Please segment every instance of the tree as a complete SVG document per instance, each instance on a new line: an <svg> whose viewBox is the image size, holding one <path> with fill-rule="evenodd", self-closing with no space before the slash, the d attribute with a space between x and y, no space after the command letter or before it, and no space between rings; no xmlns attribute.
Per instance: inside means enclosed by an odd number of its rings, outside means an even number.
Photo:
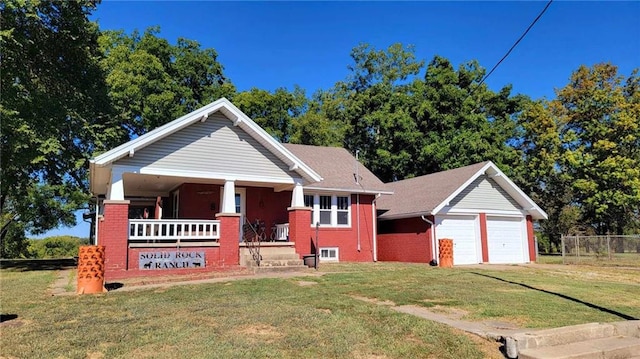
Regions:
<svg viewBox="0 0 640 359"><path fill-rule="evenodd" d="M307 101L304 91L300 87L296 87L292 93L283 88L278 88L273 93L255 88L248 91L239 93L234 96L234 104L276 139L282 142L289 142L293 129L293 119L299 117L306 111Z"/></svg>
<svg viewBox="0 0 640 359"><path fill-rule="evenodd" d="M567 234L572 231L620 234L637 225L638 210L640 203L640 85L636 70L625 80L612 64L598 64L590 68L583 65L572 74L568 85L556 92L556 98L550 101L538 101L522 113L520 124L523 131L521 144L529 180L528 187L542 206L549 211L550 219L543 226L544 233L558 241L561 234Z"/></svg>
<svg viewBox="0 0 640 359"><path fill-rule="evenodd" d="M513 167L519 166L520 156L510 143L515 136L516 123L515 116L529 99L523 96L511 96L511 88L507 86L497 93L478 85L485 72L476 62L463 63L456 71L447 59L437 56L428 65L424 79L418 78L425 62L416 59L413 48L396 44L383 51L376 50L367 45L360 45L352 51L353 64L348 68L352 71L346 81L338 82L328 96L321 102L323 111L327 117L345 124L344 146L354 153L358 150L364 163L383 181L407 178L463 166L486 160L493 160L511 176Z"/></svg>
<svg viewBox="0 0 640 359"><path fill-rule="evenodd" d="M292 119L292 134L289 142L300 144L341 147L344 141L346 127L344 123L338 119L330 117L325 111L329 102L333 101L330 92L320 90L308 101L307 109L298 117Z"/></svg>
<svg viewBox="0 0 640 359"><path fill-rule="evenodd" d="M125 133L104 125L110 111L107 90L98 62L101 55L98 45L98 26L87 19L98 1L49 2L9 0L0 4L0 13L3 29L0 34L2 73L2 95L0 99L2 158L2 178L0 189L1 248L12 247L4 244L4 240L24 241L24 231L37 234L62 224L71 225L75 224L74 210L84 207L87 199L86 162L93 150L107 146L124 137Z"/></svg>
<svg viewBox="0 0 640 359"><path fill-rule="evenodd" d="M106 80L109 90L109 98L114 109L115 117L130 134L138 136L221 97L231 97L236 90L224 75L222 66L217 60L217 53L212 49L201 49L197 42L179 38L176 45L171 45L167 40L156 36L161 31L157 26L146 30L142 35L135 30L130 36L121 31L105 31L100 38L101 48L105 56L100 63L106 74Z"/></svg>
<svg viewBox="0 0 640 359"><path fill-rule="evenodd" d="M417 119L420 129L424 134L424 143L419 152L418 163L428 173L451 169L487 160L493 161L509 175L513 174L512 168L519 166L519 154L508 144L515 136L516 121L515 116L529 99L523 96L511 96L511 86L506 86L497 93L493 92L484 85L478 85L486 72L474 61L462 64L456 71L448 60L436 55L428 65L424 82L415 90L420 99L417 103Z"/></svg>

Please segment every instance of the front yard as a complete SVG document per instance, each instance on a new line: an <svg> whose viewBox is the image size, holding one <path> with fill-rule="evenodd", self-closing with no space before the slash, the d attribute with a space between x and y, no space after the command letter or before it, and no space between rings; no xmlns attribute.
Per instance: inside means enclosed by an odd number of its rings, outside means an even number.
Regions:
<svg viewBox="0 0 640 359"><path fill-rule="evenodd" d="M0 323L1 338L0 357L40 358L146 358L346 358L480 358L499 355L495 348L475 338L437 323L393 311L387 307L356 298L363 297L392 302L397 305L410 304L428 307L437 311L455 310L465 314L468 320L497 320L510 322L522 327L552 327L598 321L616 321L640 317L640 270L628 269L542 265L520 266L479 266L444 269L412 264L372 263L321 265L325 276L283 279L256 279L173 287L158 289L79 296L51 296L48 288L58 275L52 271L1 271L0 313L15 314L18 318Z"/></svg>

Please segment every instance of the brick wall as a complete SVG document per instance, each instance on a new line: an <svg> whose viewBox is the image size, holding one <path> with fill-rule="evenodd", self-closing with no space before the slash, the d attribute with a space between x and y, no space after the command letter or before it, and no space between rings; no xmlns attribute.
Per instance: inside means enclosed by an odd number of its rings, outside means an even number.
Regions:
<svg viewBox="0 0 640 359"><path fill-rule="evenodd" d="M215 219L215 214L220 212L220 185L185 183L179 187L179 197L178 214L179 218L192 219L199 219L210 220ZM170 216L167 212L165 217Z"/></svg>
<svg viewBox="0 0 640 359"><path fill-rule="evenodd" d="M220 257L219 262L221 266L235 266L239 264L239 242L240 220L240 216L237 214L218 214L217 216L220 221L220 232L221 236L219 241L220 245Z"/></svg>
<svg viewBox="0 0 640 359"><path fill-rule="evenodd" d="M527 214L526 218L527 232L527 238L529 253L530 262L535 262L537 259L536 253L537 254L535 243L535 236L533 226L533 221L531 216Z"/></svg>
<svg viewBox="0 0 640 359"><path fill-rule="evenodd" d="M310 225L311 217L311 210L308 208L289 208L288 216L289 228L289 240L295 242L295 247L296 251L301 257L307 254L311 254L311 229Z"/></svg>
<svg viewBox="0 0 640 359"><path fill-rule="evenodd" d="M481 242L482 260L483 263L488 263L489 261L488 250L487 217L485 213L479 213L480 235Z"/></svg>
<svg viewBox="0 0 640 359"><path fill-rule="evenodd" d="M128 240L128 215L129 201L111 201L105 200L104 205L103 217L98 224L98 244L105 246L105 281L117 276L118 272L126 272Z"/></svg>
<svg viewBox="0 0 640 359"><path fill-rule="evenodd" d="M380 222L381 232L377 235L378 243L378 260L383 261L393 261L423 263L427 263L433 258L431 233L429 224L418 217L402 219Z"/></svg>

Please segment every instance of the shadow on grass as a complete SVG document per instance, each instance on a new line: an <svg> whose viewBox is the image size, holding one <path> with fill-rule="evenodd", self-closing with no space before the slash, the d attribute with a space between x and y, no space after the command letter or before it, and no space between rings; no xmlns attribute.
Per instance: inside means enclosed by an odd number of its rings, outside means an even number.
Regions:
<svg viewBox="0 0 640 359"><path fill-rule="evenodd" d="M508 280L494 276L489 275L475 272L470 272L473 274L497 280L507 283L521 286L522 287L557 296L561 298L569 300L606 313L614 315L626 320L640 320L638 318L603 307L575 298L559 293L537 288L529 285Z"/></svg>
<svg viewBox="0 0 640 359"><path fill-rule="evenodd" d="M123 283L115 282L110 282L112 283L107 283L103 286L105 287L107 291L111 291L119 289L123 287L124 285Z"/></svg>
<svg viewBox="0 0 640 359"><path fill-rule="evenodd" d="M1 323L12 320L19 318L17 314L0 314L0 323Z"/></svg>
<svg viewBox="0 0 640 359"><path fill-rule="evenodd" d="M22 271L53 270L58 270L75 268L77 265L77 260L74 258L65 258L61 259L4 259L0 260L0 269L8 269Z"/></svg>

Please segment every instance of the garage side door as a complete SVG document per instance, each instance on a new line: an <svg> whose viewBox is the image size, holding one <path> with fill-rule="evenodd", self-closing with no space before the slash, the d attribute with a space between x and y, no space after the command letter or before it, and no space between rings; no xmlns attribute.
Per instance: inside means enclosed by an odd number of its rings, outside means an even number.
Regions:
<svg viewBox="0 0 640 359"><path fill-rule="evenodd" d="M444 216L436 218L436 236L438 239L447 238L453 239L454 246L453 251L453 265L474 264L479 263L478 250L478 237L476 227L476 221L475 216Z"/></svg>
<svg viewBox="0 0 640 359"><path fill-rule="evenodd" d="M509 264L526 262L524 254L524 224L523 218L493 217L487 217L487 242L489 263L507 263Z"/></svg>

